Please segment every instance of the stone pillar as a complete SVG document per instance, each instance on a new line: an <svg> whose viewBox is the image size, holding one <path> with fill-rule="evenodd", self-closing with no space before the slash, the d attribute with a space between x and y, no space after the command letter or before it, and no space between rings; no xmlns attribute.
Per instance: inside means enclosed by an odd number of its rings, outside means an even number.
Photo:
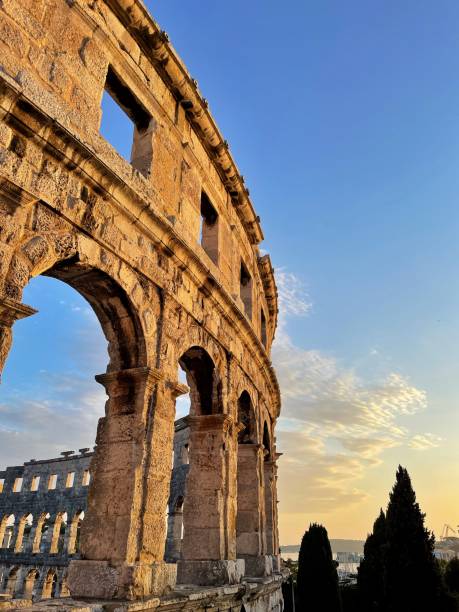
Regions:
<svg viewBox="0 0 459 612"><path fill-rule="evenodd" d="M27 517L23 515L15 525L15 535L13 536L13 540L10 546L16 554L22 551L22 548L24 533Z"/></svg>
<svg viewBox="0 0 459 612"><path fill-rule="evenodd" d="M68 585L72 596L106 599L134 599L161 594L175 584L176 565L164 563L166 528L165 516L169 492L174 431L175 399L181 392L181 386L173 383L163 383L159 371L144 367L105 374L95 377L107 390L106 416L99 421L95 453L91 465L92 477L89 491L87 512L81 527L81 539L80 548L82 560L72 560L69 566Z"/></svg>
<svg viewBox="0 0 459 612"><path fill-rule="evenodd" d="M183 507L178 510L170 510L168 517L167 539L166 544L166 559L175 562L181 559L182 540L183 518Z"/></svg>
<svg viewBox="0 0 459 612"><path fill-rule="evenodd" d="M274 454L275 460L268 459L264 463L265 492L266 528L266 533L267 553L273 557L273 570L279 570L280 566L278 527L277 492L277 459L282 455L278 454Z"/></svg>
<svg viewBox="0 0 459 612"><path fill-rule="evenodd" d="M263 488L264 480L264 471L263 466L264 462L263 445L249 443L243 444L239 443L238 448L237 496L237 557L245 560L245 576L264 576L272 574L272 560L270 556L266 555L265 500Z"/></svg>
<svg viewBox="0 0 459 612"><path fill-rule="evenodd" d="M267 459L264 463L264 491L265 503L266 525L266 549L268 554L273 555L275 550L274 533L274 497L273 493L274 481L274 473L275 463Z"/></svg>
<svg viewBox="0 0 459 612"><path fill-rule="evenodd" d="M0 377L3 370L12 342L12 327L15 321L32 315L36 313L36 310L28 306L10 298L0 296Z"/></svg>
<svg viewBox="0 0 459 612"><path fill-rule="evenodd" d="M182 548L182 559L178 563L178 581L183 584L208 585L234 584L239 582L244 573L244 562L236 559L237 430L230 415L217 415L195 416L187 418L190 428L190 470L187 478L186 495L184 506L184 538Z"/></svg>
<svg viewBox="0 0 459 612"><path fill-rule="evenodd" d="M78 512L71 520L68 524L65 536L65 554L72 555L76 553L76 542L77 538L80 512Z"/></svg>
<svg viewBox="0 0 459 612"><path fill-rule="evenodd" d="M35 524L32 525L32 529L29 540L31 542L31 546L30 551L34 554L40 553L40 546L43 533L43 526L46 519L44 515L41 515L33 518Z"/></svg>

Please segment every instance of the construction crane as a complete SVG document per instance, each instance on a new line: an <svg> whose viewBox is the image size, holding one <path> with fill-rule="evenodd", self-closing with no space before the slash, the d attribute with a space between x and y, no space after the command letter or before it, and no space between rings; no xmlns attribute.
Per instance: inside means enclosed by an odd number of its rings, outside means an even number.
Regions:
<svg viewBox="0 0 459 612"><path fill-rule="evenodd" d="M452 532L453 537L457 533L455 529L454 529L448 524L444 524L443 530L442 530L441 534L441 538L442 540L447 539L450 537L450 532Z"/></svg>

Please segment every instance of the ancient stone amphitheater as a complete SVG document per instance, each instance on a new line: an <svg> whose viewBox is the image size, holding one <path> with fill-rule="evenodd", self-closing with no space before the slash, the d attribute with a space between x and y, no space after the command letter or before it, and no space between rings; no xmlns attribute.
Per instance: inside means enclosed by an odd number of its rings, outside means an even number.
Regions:
<svg viewBox="0 0 459 612"><path fill-rule="evenodd" d="M91 303L108 341L109 361L106 372L96 377L107 393L105 416L99 422L85 517L81 525L80 558L69 561L67 585L71 598L35 602L32 609L85 610L283 610L277 526L275 423L280 409L279 387L270 362L270 350L276 326L277 294L270 258L258 251L263 235L243 180L196 84L140 0L0 0L0 371L8 357L15 322L36 312L22 301L22 291L31 278L44 273L71 285ZM180 502L183 518L179 552L172 558L165 554L174 434L175 401L189 389L192 402L187 420L189 457L185 493ZM101 136L101 100L105 91L135 125L130 164ZM0 602L0 608L27 608L33 604L26 598ZM186 372L187 386L178 380L178 366Z"/></svg>

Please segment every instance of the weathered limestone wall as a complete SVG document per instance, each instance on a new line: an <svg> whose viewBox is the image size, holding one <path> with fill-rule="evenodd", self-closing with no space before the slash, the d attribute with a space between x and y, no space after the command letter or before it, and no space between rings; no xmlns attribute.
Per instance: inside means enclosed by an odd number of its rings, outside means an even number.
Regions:
<svg viewBox="0 0 459 612"><path fill-rule="evenodd" d="M266 578L276 571L278 548L274 426L280 410L279 387L269 358L276 325L277 294L269 256L261 257L258 245L263 235L243 180L197 86L167 40L139 0L6 0L0 1L0 372L9 353L14 323L36 311L21 303L22 291L32 277L45 273L71 285L90 301L109 343L107 372L96 376L107 392L106 416L99 421L86 517L81 530L81 559L70 562L68 587L75 596L114 600L132 600L167 593L178 582L202 585L237 584L246 577ZM164 517L169 497L176 398L189 390L176 378L179 365L185 370L191 397L189 470L183 512L184 538L180 563L165 563L166 527ZM237 556L238 496L238 433L245 425L239 421L238 400L244 392L250 398L246 405L253 423L250 442L258 447L257 546ZM109 92L135 123L131 164L124 160L99 134L103 91ZM209 225L200 237L202 222Z"/></svg>

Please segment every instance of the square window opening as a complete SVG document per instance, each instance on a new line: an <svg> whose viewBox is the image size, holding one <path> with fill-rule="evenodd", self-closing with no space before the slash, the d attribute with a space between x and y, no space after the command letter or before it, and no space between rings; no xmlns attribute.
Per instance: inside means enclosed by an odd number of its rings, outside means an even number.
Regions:
<svg viewBox="0 0 459 612"><path fill-rule="evenodd" d="M130 162L132 166L145 176L149 175L151 171L153 127L154 123L150 115L127 86L121 80L110 66L109 68L101 104L102 114L100 129L101 135L112 145L123 158Z"/></svg>
<svg viewBox="0 0 459 612"><path fill-rule="evenodd" d="M23 483L23 478L21 477L19 477L15 479L13 487L13 491L14 493L18 493L21 492Z"/></svg>
<svg viewBox="0 0 459 612"><path fill-rule="evenodd" d="M241 260L240 277L240 296L244 306L245 313L250 320L252 317L252 278L247 269L244 263Z"/></svg>
<svg viewBox="0 0 459 612"><path fill-rule="evenodd" d="M52 490L56 489L57 483L57 475L55 474L51 475L50 474L48 481L48 490Z"/></svg>
<svg viewBox="0 0 459 612"><path fill-rule="evenodd" d="M202 190L201 197L201 205L200 209L201 213L200 238L201 245L209 257L215 265L218 265L218 214L206 193Z"/></svg>

